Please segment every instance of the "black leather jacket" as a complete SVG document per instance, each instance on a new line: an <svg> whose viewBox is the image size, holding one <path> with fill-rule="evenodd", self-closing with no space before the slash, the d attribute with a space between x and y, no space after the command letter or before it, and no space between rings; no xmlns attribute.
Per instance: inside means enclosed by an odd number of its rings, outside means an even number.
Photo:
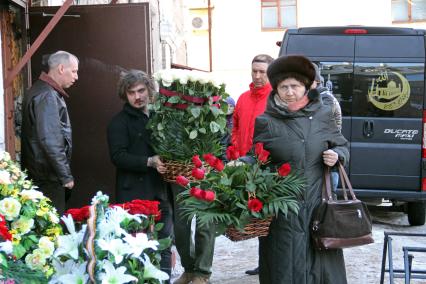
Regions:
<svg viewBox="0 0 426 284"><path fill-rule="evenodd" d="M23 168L28 170L29 177L36 181L60 181L63 185L73 180L70 167L72 148L72 139L71 126L66 105L64 99L61 94L50 85L44 81L38 80L25 95L23 102L22 149L22 164Z"/></svg>

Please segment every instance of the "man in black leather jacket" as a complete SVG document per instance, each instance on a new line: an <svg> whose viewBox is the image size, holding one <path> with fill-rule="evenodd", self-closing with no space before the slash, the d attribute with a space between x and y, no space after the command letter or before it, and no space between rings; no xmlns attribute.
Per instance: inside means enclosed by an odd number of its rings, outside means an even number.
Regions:
<svg viewBox="0 0 426 284"><path fill-rule="evenodd" d="M70 165L72 148L71 125L64 97L69 97L63 89L70 88L78 78L78 60L76 56L64 51L59 51L49 56L48 63L49 73L43 72L37 80L24 96L23 105L22 148L22 167L28 171L28 175L45 195L51 199L59 214L64 213L66 190L72 189L74 185L74 179L71 173Z"/></svg>

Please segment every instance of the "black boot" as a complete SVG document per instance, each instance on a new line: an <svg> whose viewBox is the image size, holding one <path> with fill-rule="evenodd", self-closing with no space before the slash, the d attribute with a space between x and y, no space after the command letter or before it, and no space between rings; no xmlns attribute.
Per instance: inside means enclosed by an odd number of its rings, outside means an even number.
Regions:
<svg viewBox="0 0 426 284"><path fill-rule="evenodd" d="M259 267L254 268L256 269L250 270L245 271L246 274L251 275L258 275L259 273Z"/></svg>

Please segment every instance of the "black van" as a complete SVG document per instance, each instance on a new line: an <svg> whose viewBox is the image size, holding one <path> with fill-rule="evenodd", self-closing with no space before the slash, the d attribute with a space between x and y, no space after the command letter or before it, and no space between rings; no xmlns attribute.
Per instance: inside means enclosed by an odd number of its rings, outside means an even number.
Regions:
<svg viewBox="0 0 426 284"><path fill-rule="evenodd" d="M290 54L303 54L319 65L325 84L339 101L342 109L343 119L342 133L350 142L351 161L348 169L352 184L359 198L364 200L385 198L398 205L402 200L411 225L423 225L425 221L426 177L426 146L425 37L425 30L388 27L312 27L287 30L281 43L280 56Z"/></svg>

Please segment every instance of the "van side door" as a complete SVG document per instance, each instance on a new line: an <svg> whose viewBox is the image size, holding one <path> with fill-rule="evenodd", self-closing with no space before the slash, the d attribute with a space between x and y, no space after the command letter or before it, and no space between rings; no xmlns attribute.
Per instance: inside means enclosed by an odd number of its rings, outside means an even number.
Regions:
<svg viewBox="0 0 426 284"><path fill-rule="evenodd" d="M353 187L358 189L419 190L420 186L421 168L423 99L424 95L424 67L425 56L423 36L389 35L357 35L355 43L355 52L352 111L350 175Z"/></svg>

